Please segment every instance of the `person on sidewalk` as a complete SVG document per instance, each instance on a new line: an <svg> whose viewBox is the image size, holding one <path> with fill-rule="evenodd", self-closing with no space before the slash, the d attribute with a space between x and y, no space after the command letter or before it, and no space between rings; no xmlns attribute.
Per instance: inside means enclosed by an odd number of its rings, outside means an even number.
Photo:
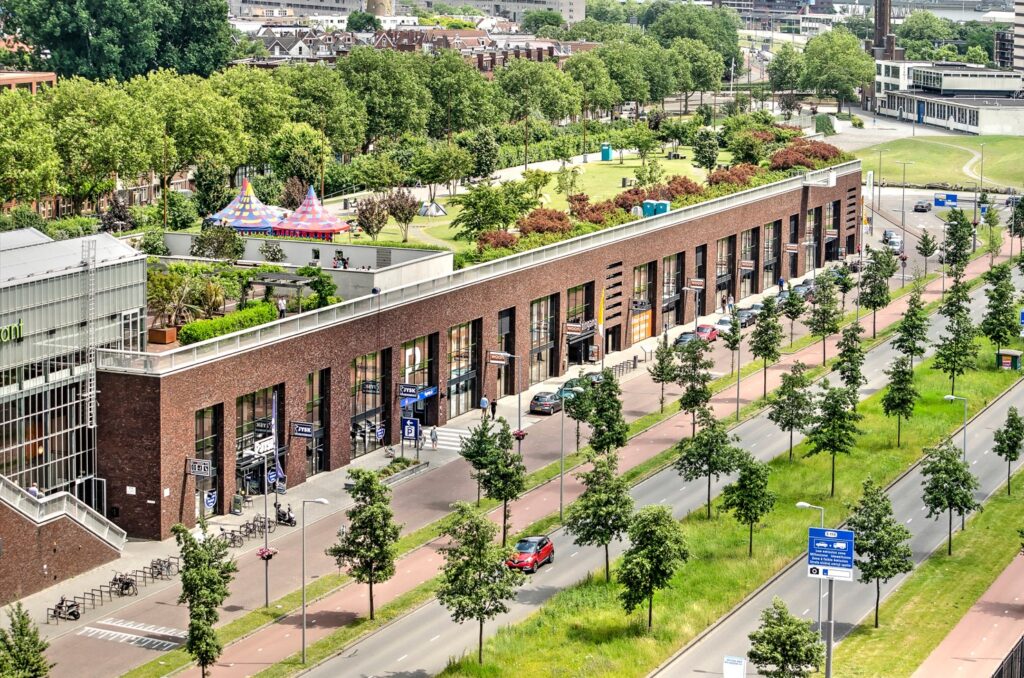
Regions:
<svg viewBox="0 0 1024 678"><path fill-rule="evenodd" d="M491 415L492 419L496 419L497 399L496 399L492 401L491 400L490 407Z"/></svg>
<svg viewBox="0 0 1024 678"><path fill-rule="evenodd" d="M432 426L430 432L430 439L432 447L432 450L437 450L438 440L437 426Z"/></svg>
<svg viewBox="0 0 1024 678"><path fill-rule="evenodd" d="M734 306L734 298L732 294L731 293L728 297L728 311L730 314L733 312Z"/></svg>
<svg viewBox="0 0 1024 678"><path fill-rule="evenodd" d="M283 297L279 297L277 301L277 306L279 313L279 319L286 317L286 311L287 305L285 300Z"/></svg>
<svg viewBox="0 0 1024 678"><path fill-rule="evenodd" d="M783 277L780 277L778 281L778 285L779 293L781 294L784 290L784 284L785 282Z"/></svg>
<svg viewBox="0 0 1024 678"><path fill-rule="evenodd" d="M727 298L727 296L723 294L721 301L721 306L723 315L727 313L728 296Z"/></svg>
<svg viewBox="0 0 1024 678"><path fill-rule="evenodd" d="M40 498L40 492L37 483L33 482L27 490L29 494L35 498Z"/></svg>
<svg viewBox="0 0 1024 678"><path fill-rule="evenodd" d="M488 410L490 403L486 395L483 395L480 401L481 415L482 420L486 418Z"/></svg>

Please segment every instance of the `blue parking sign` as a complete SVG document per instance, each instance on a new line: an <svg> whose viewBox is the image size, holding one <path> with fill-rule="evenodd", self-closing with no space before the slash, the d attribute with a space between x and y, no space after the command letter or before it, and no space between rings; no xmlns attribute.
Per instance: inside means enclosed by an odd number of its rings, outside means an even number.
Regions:
<svg viewBox="0 0 1024 678"><path fill-rule="evenodd" d="M853 531L811 527L808 533L808 577L851 581L853 577L854 559L854 542L855 536Z"/></svg>
<svg viewBox="0 0 1024 678"><path fill-rule="evenodd" d="M420 425L418 420L414 418L401 418L402 436L402 440L419 440L419 431Z"/></svg>

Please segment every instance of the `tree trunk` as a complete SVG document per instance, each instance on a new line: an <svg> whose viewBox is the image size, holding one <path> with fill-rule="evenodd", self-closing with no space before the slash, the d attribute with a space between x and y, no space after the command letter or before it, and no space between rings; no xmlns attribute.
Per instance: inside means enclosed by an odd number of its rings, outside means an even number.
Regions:
<svg viewBox="0 0 1024 678"><path fill-rule="evenodd" d="M649 596L648 619L648 627L649 631L652 627L653 615L653 593Z"/></svg>
<svg viewBox="0 0 1024 678"><path fill-rule="evenodd" d="M766 399L767 393L767 358L763 358L763 399Z"/></svg>
<svg viewBox="0 0 1024 678"><path fill-rule="evenodd" d="M606 583L610 583L610 567L609 544L604 544L605 557Z"/></svg>
<svg viewBox="0 0 1024 678"><path fill-rule="evenodd" d="M876 596L875 609L874 626L876 629L879 628L879 618L880 596L880 579L876 577Z"/></svg>
<svg viewBox="0 0 1024 678"><path fill-rule="evenodd" d="M661 386L660 401L659 399L660 408L660 412L663 413L664 411L664 404L665 398L664 394L665 386L663 381L660 386Z"/></svg>
<svg viewBox="0 0 1024 678"><path fill-rule="evenodd" d="M952 373L951 378L951 395L955 395L955 383L956 375Z"/></svg>
<svg viewBox="0 0 1024 678"><path fill-rule="evenodd" d="M836 455L833 453L831 456L831 489L830 496L834 498L835 486L835 461Z"/></svg>
<svg viewBox="0 0 1024 678"><path fill-rule="evenodd" d="M752 521L749 525L749 529L748 552L748 557L752 558L752 552L753 532L754 524Z"/></svg>
<svg viewBox="0 0 1024 678"><path fill-rule="evenodd" d="M826 364L827 360L826 343L826 338L828 337L823 336L822 340L823 362L823 368Z"/></svg>
<svg viewBox="0 0 1024 678"><path fill-rule="evenodd" d="M369 585L369 605L370 619L372 622L375 618L374 598L373 589L373 581L372 576L368 583Z"/></svg>
<svg viewBox="0 0 1024 678"><path fill-rule="evenodd" d="M707 479L707 519L710 520L711 518L711 477L709 472Z"/></svg>
<svg viewBox="0 0 1024 678"><path fill-rule="evenodd" d="M791 320L791 340L790 344L792 345L794 343L795 331L795 320Z"/></svg>
<svg viewBox="0 0 1024 678"><path fill-rule="evenodd" d="M507 500L503 501L502 542L503 549L507 543Z"/></svg>
<svg viewBox="0 0 1024 678"><path fill-rule="evenodd" d="M947 555L952 555L951 539L952 527L952 508L948 508L948 526L947 549Z"/></svg>
<svg viewBox="0 0 1024 678"><path fill-rule="evenodd" d="M1007 492L1008 496L1011 496L1011 464L1012 462L1008 460L1007 467Z"/></svg>
<svg viewBox="0 0 1024 678"><path fill-rule="evenodd" d="M483 640L484 624L484 620L480 618L479 623L478 648L478 663L482 665L483 661L483 655L482 648Z"/></svg>
<svg viewBox="0 0 1024 678"><path fill-rule="evenodd" d="M876 338L876 334L877 326L876 317L877 309L872 309L872 339Z"/></svg>
<svg viewBox="0 0 1024 678"><path fill-rule="evenodd" d="M792 428L789 432L789 461L792 462L793 460L793 437L794 437Z"/></svg>
<svg viewBox="0 0 1024 678"><path fill-rule="evenodd" d="M691 413L692 419L691 438L695 437L696 427L696 425L695 410Z"/></svg>
<svg viewBox="0 0 1024 678"><path fill-rule="evenodd" d="M898 415L898 419L897 440L897 448L900 448L901 444L901 419L902 419L901 415Z"/></svg>

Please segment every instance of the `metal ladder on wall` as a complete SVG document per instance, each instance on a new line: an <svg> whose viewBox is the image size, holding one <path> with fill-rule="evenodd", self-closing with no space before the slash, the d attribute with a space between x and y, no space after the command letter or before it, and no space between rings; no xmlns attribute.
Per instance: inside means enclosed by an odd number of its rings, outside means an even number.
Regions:
<svg viewBox="0 0 1024 678"><path fill-rule="evenodd" d="M86 363L88 370L85 382L85 388L82 397L86 399L86 409L87 427L92 430L95 436L96 420L96 328L96 242L95 238L87 238L82 240L82 260L85 270L86 293L83 299L83 320L86 328L85 339Z"/></svg>

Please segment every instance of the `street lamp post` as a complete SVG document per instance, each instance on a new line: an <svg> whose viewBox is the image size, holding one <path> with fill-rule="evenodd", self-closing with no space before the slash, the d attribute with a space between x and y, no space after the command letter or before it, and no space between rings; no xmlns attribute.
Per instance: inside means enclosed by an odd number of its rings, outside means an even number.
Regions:
<svg viewBox="0 0 1024 678"><path fill-rule="evenodd" d="M517 430L522 432L522 392L520 379L521 363L520 356L505 352L501 352L496 355L501 355L506 359L511 358L515 360L516 370L517 410ZM517 453L521 455L521 450L522 436L516 436L517 444Z"/></svg>
<svg viewBox="0 0 1024 678"><path fill-rule="evenodd" d="M694 333L697 328L700 308L699 307L699 294L700 290L686 286L680 288L680 291L684 292L684 301L685 299L685 293L690 292L694 292L694 311L695 315L694 322Z"/></svg>
<svg viewBox="0 0 1024 678"><path fill-rule="evenodd" d="M306 597L305 556L306 551L305 544L305 508L306 504L317 504L326 505L330 502L324 498L318 498L316 499L302 501L301 558L302 618L301 641L302 648L301 655L303 666L306 662Z"/></svg>
<svg viewBox="0 0 1024 678"><path fill-rule="evenodd" d="M962 453L962 458L965 464L966 463L967 441L967 429L968 407L968 400L964 397L952 395L944 395L944 401L953 402L959 400L963 402L963 421L962 428L963 432ZM965 524L964 514L962 512L961 517L961 529L963 529Z"/></svg>
<svg viewBox="0 0 1024 678"><path fill-rule="evenodd" d="M902 181L901 216L901 222L902 244L905 251L907 241L906 236L906 226L905 222L906 212L906 169L908 164L914 164L913 161L896 161L903 166ZM902 269L902 280L901 285L905 286L906 267L905 260Z"/></svg>
<svg viewBox="0 0 1024 678"><path fill-rule="evenodd" d="M265 453L263 457L264 503L264 549L269 550L269 538L268 505L270 489L270 484L268 480L268 462L269 454ZM265 607L269 608L269 566L270 558L264 559L265 567Z"/></svg>
<svg viewBox="0 0 1024 678"><path fill-rule="evenodd" d="M560 448L559 461L560 465L559 488L559 513L560 523L564 523L564 435L565 413L564 401L561 408ZM574 393L573 397L583 392L581 388L566 389Z"/></svg>
<svg viewBox="0 0 1024 678"><path fill-rule="evenodd" d="M824 508L819 506L813 505L803 501L801 501L796 503L796 507L802 509L815 509L820 511L820 527L824 529ZM818 579L818 586L817 623L819 635L822 631L821 618L821 608L822 592L821 579Z"/></svg>
<svg viewBox="0 0 1024 678"><path fill-rule="evenodd" d="M942 275L942 297L944 300L944 296L946 289L946 265L945 258L947 231L948 223L943 220L943 247L942 245L943 258L941 267Z"/></svg>

